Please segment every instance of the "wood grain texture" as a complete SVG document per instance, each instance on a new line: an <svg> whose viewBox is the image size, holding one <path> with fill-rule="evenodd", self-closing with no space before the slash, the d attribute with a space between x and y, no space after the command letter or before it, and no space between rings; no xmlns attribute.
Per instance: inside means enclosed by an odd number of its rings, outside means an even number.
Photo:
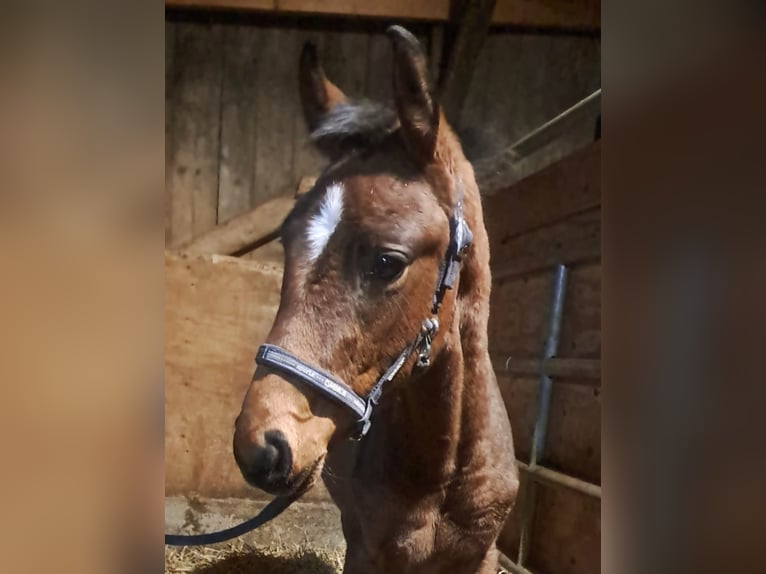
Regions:
<svg viewBox="0 0 766 574"><path fill-rule="evenodd" d="M295 204L294 196L290 195L274 198L246 213L238 216L187 243L180 245L179 250L195 255L210 254L233 255L252 250L274 240L280 226Z"/></svg>
<svg viewBox="0 0 766 574"><path fill-rule="evenodd" d="M297 115L301 113L298 103L297 66L300 50L298 33L295 29L276 27L264 27L259 29L262 40L261 60L263 64L259 71L259 81L257 98L258 120L256 127L257 146L255 164L255 184L259 203L293 190L298 181L293 181L294 135Z"/></svg>
<svg viewBox="0 0 766 574"><path fill-rule="evenodd" d="M601 143L596 142L539 172L506 189L497 192L484 200L485 210L485 221L492 243L491 248L498 246L498 252L504 243L517 236L560 221L600 205L601 201Z"/></svg>
<svg viewBox="0 0 766 574"><path fill-rule="evenodd" d="M199 493L209 496L252 496L258 492L245 485L231 452L233 425L254 370L253 358L259 344L265 339L277 310L281 270L223 256L195 256L165 253L166 296L165 321L165 448L166 495Z"/></svg>
<svg viewBox="0 0 766 574"><path fill-rule="evenodd" d="M251 26L226 26L224 34L224 69L221 107L221 147L217 223L221 224L250 209L256 204L255 181L256 139L258 118L257 91L259 84L259 68L262 64L260 52L260 30Z"/></svg>
<svg viewBox="0 0 766 574"><path fill-rule="evenodd" d="M520 359L539 358L542 354L552 296L553 272L548 272L500 282L492 287L489 329L489 346L493 355L511 356ZM573 266L570 270L565 297L558 356L566 358L600 359L601 343L601 265L597 262Z"/></svg>
<svg viewBox="0 0 766 574"><path fill-rule="evenodd" d="M231 449L234 422L254 371L254 355L271 328L279 303L282 272L280 267L224 256L194 256L165 252L165 495L201 495L214 498L267 498L266 494L247 485L238 470ZM321 483L303 497L308 500L327 500L329 496Z"/></svg>
<svg viewBox="0 0 766 574"><path fill-rule="evenodd" d="M255 10L312 14L339 15L353 17L364 17L387 18L399 20L416 20L445 21L449 18L450 0L380 0L376 1L366 0L165 0L166 7L192 7L214 9ZM499 0L491 18L494 24L570 30L596 31L600 29L600 0Z"/></svg>
<svg viewBox="0 0 766 574"><path fill-rule="evenodd" d="M364 92L368 98L384 102L393 102L392 83L392 70L393 54L390 39L383 32L370 35L366 66L366 76Z"/></svg>
<svg viewBox="0 0 766 574"><path fill-rule="evenodd" d="M172 117L172 156L166 170L169 174L170 218L171 222L170 245L174 246L183 243L215 226L218 206L218 180L221 90L222 76L222 26L184 22L175 29L174 83L171 87L173 112Z"/></svg>
<svg viewBox="0 0 766 574"><path fill-rule="evenodd" d="M584 494L544 484L538 484L537 506L527 566L532 572L552 572L564 574L592 574L600 572L601 549L600 524L601 505L599 501ZM521 489L513 512L498 540L498 547L508 556L515 560L519 542L519 516L522 498L526 493L527 477L522 473Z"/></svg>
<svg viewBox="0 0 766 574"><path fill-rule="evenodd" d="M493 250L495 264L493 272L493 281L497 282L510 278L518 277L551 268L560 263L568 265L596 260L600 257L600 247L601 211L598 207L581 213L563 221L496 243Z"/></svg>
<svg viewBox="0 0 766 574"><path fill-rule="evenodd" d="M460 125L461 114L472 82L474 71L488 32L497 0L474 0L470 2L462 2L458 13L453 16L454 39L445 44L446 54L441 55L444 62L439 80L440 101L446 116L453 125Z"/></svg>
<svg viewBox="0 0 766 574"><path fill-rule="evenodd" d="M311 141L300 101L297 95L298 87L298 66L297 61L293 65L293 80L289 87L294 93L284 96L292 98L295 109L293 120L293 161L291 177L291 182L298 186L303 178L318 175L326 162ZM317 46L322 62L323 56L324 33L317 30L297 30L296 47L301 50L306 42L312 42Z"/></svg>

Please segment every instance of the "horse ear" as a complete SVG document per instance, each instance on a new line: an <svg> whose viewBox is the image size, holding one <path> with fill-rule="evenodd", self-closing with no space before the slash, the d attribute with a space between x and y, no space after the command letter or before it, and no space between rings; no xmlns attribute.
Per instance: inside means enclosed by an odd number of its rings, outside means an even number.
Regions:
<svg viewBox="0 0 766 574"><path fill-rule="evenodd" d="M304 46L301 56L299 70L299 86L301 101L309 132L313 132L318 126L323 116L329 112L334 106L347 102L347 98L341 90L327 79L319 61L315 44L308 41Z"/></svg>
<svg viewBox="0 0 766 574"><path fill-rule="evenodd" d="M417 39L405 29L399 26L392 26L386 31L393 44L393 92L405 145L412 156L420 162L427 163L433 160L436 147L440 113L438 104L433 99L428 78L427 64Z"/></svg>

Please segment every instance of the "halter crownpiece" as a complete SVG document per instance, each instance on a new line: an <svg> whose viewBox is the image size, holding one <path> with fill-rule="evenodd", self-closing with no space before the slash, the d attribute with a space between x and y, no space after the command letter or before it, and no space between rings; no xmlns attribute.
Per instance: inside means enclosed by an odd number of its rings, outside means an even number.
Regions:
<svg viewBox="0 0 766 574"><path fill-rule="evenodd" d="M374 406L378 404L384 385L394 379L412 354L417 352L416 367L425 368L430 366L431 344L439 328L437 315L447 289L453 289L459 273L461 262L473 239L473 235L463 215L462 206L462 188L458 188L458 199L450 219L450 241L445 257L440 266L438 282L434 293L432 310L433 316L425 319L417 336L398 356L391 365L376 382L366 397L359 396L345 383L331 374L307 363L281 347L270 344L261 345L256 356L256 363L297 380L328 398L343 405L354 413L357 419L357 430L353 438L359 440L367 434L371 425L371 417Z"/></svg>

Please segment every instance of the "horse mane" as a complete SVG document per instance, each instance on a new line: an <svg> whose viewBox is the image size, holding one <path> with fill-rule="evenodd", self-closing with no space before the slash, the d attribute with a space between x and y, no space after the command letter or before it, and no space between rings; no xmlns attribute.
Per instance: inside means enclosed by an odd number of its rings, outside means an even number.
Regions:
<svg viewBox="0 0 766 574"><path fill-rule="evenodd" d="M310 136L314 143L321 149L352 150L370 150L378 146L388 137L399 129L399 121L396 111L390 106L374 101L364 99L336 105L324 116ZM464 126L455 131L461 142L465 156L472 163L492 156L504 147L493 133L487 130L471 126Z"/></svg>
<svg viewBox="0 0 766 574"><path fill-rule="evenodd" d="M353 103L345 103L334 106L320 121L310 137L320 149L332 148L345 150L354 149L370 149L382 143L385 139L399 128L398 116L393 109L383 104L367 100L361 100Z"/></svg>

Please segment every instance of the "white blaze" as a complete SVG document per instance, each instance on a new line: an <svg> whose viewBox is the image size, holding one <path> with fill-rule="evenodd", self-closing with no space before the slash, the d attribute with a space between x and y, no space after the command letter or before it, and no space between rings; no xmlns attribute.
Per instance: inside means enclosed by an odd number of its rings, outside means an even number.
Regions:
<svg viewBox="0 0 766 574"><path fill-rule="evenodd" d="M334 183L328 187L325 195L322 200L318 213L311 217L308 223L307 234L310 261L314 261L319 258L341 219L343 208L343 195L344 189L341 183Z"/></svg>

